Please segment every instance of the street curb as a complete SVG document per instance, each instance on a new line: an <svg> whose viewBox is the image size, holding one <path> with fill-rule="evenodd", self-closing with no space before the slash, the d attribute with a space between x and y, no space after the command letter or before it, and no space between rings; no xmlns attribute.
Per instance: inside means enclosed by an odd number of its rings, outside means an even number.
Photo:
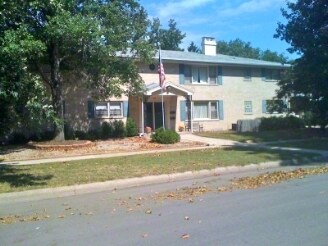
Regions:
<svg viewBox="0 0 328 246"><path fill-rule="evenodd" d="M280 161L273 162L268 162L256 164L251 164L243 166L237 166L219 167L211 170L189 171L182 173L167 174L133 178L127 179L123 179L87 184L69 186L54 188L41 189L16 192L0 194L0 205L8 203L18 202L35 201L54 198L65 197L92 193L97 192L107 191L148 185L179 181L196 178L200 178L225 174L270 168L280 167L282 162Z"/></svg>

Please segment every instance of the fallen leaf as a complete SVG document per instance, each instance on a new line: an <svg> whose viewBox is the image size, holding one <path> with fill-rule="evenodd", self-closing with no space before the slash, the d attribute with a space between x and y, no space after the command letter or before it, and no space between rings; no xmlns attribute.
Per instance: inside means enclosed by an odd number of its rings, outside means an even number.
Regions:
<svg viewBox="0 0 328 246"><path fill-rule="evenodd" d="M218 190L220 192L224 192L228 191L228 188L226 187L219 187Z"/></svg>
<svg viewBox="0 0 328 246"><path fill-rule="evenodd" d="M189 239L190 235L188 234L184 234L180 236L182 237L180 238L185 239Z"/></svg>

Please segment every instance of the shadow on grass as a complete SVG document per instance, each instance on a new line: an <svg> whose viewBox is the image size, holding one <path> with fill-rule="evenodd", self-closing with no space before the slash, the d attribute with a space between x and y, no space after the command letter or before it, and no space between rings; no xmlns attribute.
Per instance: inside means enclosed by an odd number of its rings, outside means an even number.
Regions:
<svg viewBox="0 0 328 246"><path fill-rule="evenodd" d="M46 185L47 183L46 181L50 180L53 176L54 175L34 175L26 172L27 169L19 168L13 166L7 165L0 165L0 184L3 183L7 183L12 187L36 186L42 185Z"/></svg>
<svg viewBox="0 0 328 246"><path fill-rule="evenodd" d="M244 143L249 141L255 143L269 142L282 141L295 140L304 139L308 139L323 138L328 137L328 131L323 131L320 129L306 128L308 129L284 130L271 131L255 132L238 132L234 131L212 132L206 132L196 133L196 135L207 137L223 139L228 139Z"/></svg>
<svg viewBox="0 0 328 246"><path fill-rule="evenodd" d="M325 157L317 153L305 152L301 150L285 150L273 149L269 149L265 147L253 146L234 146L230 149L242 151L245 151L245 155L261 155L266 158L265 162L278 161L280 162L280 166L297 166L314 165L318 165L323 164L324 161L327 161L327 157Z"/></svg>
<svg viewBox="0 0 328 246"><path fill-rule="evenodd" d="M24 151L27 149L32 149L29 145L25 144L27 145L12 145L0 146L0 155L4 155L12 153L16 153ZM3 160L4 159L0 158L0 162L3 162Z"/></svg>

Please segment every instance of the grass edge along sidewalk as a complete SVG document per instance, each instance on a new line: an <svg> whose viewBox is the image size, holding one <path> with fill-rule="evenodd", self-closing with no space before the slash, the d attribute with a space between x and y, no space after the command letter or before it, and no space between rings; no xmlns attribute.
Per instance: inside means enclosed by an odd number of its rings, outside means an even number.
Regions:
<svg viewBox="0 0 328 246"><path fill-rule="evenodd" d="M209 149L159 153L101 159L85 160L43 164L27 166L20 166L0 165L0 193L12 192L37 189L51 188L115 180L156 175L178 173L189 171L210 170L218 167L239 166L275 161L292 160L296 163L318 159L321 155L307 153L240 147L233 147L229 148L213 148Z"/></svg>
<svg viewBox="0 0 328 246"><path fill-rule="evenodd" d="M324 139L328 140L328 131L323 131L320 129L297 129L295 130L283 130L275 131L253 132L241 132L229 131L209 132L205 132L195 133L196 135L204 137L213 138L224 139L236 141L244 143L249 142L256 143L273 142L278 141L301 140L306 139L310 141L313 140L314 144L317 139Z"/></svg>

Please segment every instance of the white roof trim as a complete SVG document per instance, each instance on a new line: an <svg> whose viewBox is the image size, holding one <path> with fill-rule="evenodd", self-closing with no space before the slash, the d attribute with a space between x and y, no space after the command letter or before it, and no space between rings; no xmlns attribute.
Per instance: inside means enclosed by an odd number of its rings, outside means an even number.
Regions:
<svg viewBox="0 0 328 246"><path fill-rule="evenodd" d="M175 84L171 82L167 82L166 84L166 88L171 87L172 87L177 90L182 92L187 95L191 95L194 94L190 91ZM161 90L161 88L157 83L157 86L156 86L153 84L149 84L150 89L149 90L147 85L147 90L145 94L146 95L150 96L154 94L153 93ZM172 94L171 92L170 94ZM164 93L163 95L165 95Z"/></svg>

